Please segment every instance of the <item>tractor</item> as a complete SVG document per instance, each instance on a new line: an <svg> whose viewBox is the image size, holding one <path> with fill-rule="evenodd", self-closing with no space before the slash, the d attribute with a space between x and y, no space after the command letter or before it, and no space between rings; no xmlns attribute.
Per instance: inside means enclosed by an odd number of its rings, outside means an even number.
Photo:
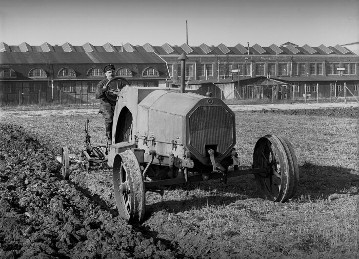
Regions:
<svg viewBox="0 0 359 259"><path fill-rule="evenodd" d="M87 133L86 140L86 147L81 156L80 163L85 164L87 169L96 166L106 166L112 170L114 194L117 208L120 216L128 222L140 222L145 219L146 191L161 192L168 186L180 186L187 183L217 179L226 184L229 178L253 173L260 189L272 200L278 202L285 202L292 198L296 191L299 179L299 171L295 152L290 142L285 138L274 135L266 135L258 139L255 145L253 153L253 163L249 166L240 165L239 156L235 149L236 141L235 114L221 99L214 97L185 92L184 87L174 88L143 87L131 86L129 82L121 77L115 77L107 83L108 97L117 99L113 120L112 137L110 145L92 146ZM62 152L63 176L68 179L70 158L67 149L63 148Z"/></svg>

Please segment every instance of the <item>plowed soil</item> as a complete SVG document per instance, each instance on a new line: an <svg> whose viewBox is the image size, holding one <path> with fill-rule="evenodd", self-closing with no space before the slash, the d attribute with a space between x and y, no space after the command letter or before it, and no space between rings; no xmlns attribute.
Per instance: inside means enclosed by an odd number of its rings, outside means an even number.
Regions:
<svg viewBox="0 0 359 259"><path fill-rule="evenodd" d="M169 243L154 237L144 229L140 231L134 226L129 225L118 218L117 211L112 209L113 205L101 203L101 199L88 192L76 183L76 178L73 182L62 180L60 174L60 165L56 160L50 147L41 145L36 137L17 126L0 124L0 170L0 258L129 258L133 257L140 258L174 258L176 248Z"/></svg>

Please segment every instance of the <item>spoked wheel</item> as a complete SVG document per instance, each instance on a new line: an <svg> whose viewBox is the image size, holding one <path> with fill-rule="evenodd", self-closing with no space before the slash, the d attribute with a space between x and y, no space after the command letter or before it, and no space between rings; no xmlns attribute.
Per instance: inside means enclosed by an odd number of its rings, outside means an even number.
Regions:
<svg viewBox="0 0 359 259"><path fill-rule="evenodd" d="M145 212L145 192L144 185L140 168L138 162L134 154L131 150L127 150L115 157L113 169L113 176L114 192L116 203L119 213L120 217L126 220L126 221L139 222L143 221Z"/></svg>
<svg viewBox="0 0 359 259"><path fill-rule="evenodd" d="M122 88L126 86L126 85L130 85L130 84L127 79L126 79L122 77L115 77L113 78L107 82L105 94L108 99L113 102L116 102L117 100L118 95Z"/></svg>
<svg viewBox="0 0 359 259"><path fill-rule="evenodd" d="M70 171L69 164L70 166L69 153L68 147L63 147L62 150L62 168L61 170L63 179L67 180L69 179Z"/></svg>
<svg viewBox="0 0 359 259"><path fill-rule="evenodd" d="M299 179L299 171L295 154L292 146L288 140L272 135L266 135L258 140L255 146L253 156L253 167L265 169L265 173L256 174L255 177L259 186L266 196L275 201L280 202L284 202L293 197L296 191Z"/></svg>

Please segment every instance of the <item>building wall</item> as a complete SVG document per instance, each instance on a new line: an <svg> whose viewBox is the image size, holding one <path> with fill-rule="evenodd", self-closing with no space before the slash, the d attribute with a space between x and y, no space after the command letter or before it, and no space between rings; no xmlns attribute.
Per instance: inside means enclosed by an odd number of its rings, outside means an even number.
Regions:
<svg viewBox="0 0 359 259"><path fill-rule="evenodd" d="M278 99L289 98L304 98L303 95L310 96L316 95L320 98L344 97L345 92L347 97L358 96L359 74L359 56L352 54L319 54L293 55L281 54L277 55L267 54L260 55L255 53L251 47L248 56L246 51L243 55L232 47L230 54L224 55L215 47L211 46L212 51L206 54L200 51L199 47L193 47L194 51L187 55L186 65L187 67L186 82L197 81L202 87L198 87L196 91L201 94L205 94L210 87L217 97L224 98L264 98L269 95ZM16 78L0 78L0 105L33 104L39 104L51 102L64 103L89 103L96 102L94 95L94 86L104 77L92 77L87 74L88 70L92 68L102 69L106 63L105 58L115 54L109 53L101 57L94 52L86 53L85 57L99 58L100 62L92 63L76 62L79 52L65 53L69 62L35 63L31 60L31 53L25 53L30 60L27 64L16 62L4 64L0 62L0 68L10 68L16 71ZM130 59L123 63L114 64L117 68L126 67L133 73L130 79L134 85L145 86L164 86L179 85L181 77L181 63L178 59L184 48L176 46L171 55L165 52L157 53L164 62L162 64L154 63L155 57L145 57L148 62L134 63ZM264 86L251 81L242 82L243 79L249 79L263 76L284 81L278 87ZM63 67L69 67L77 73L75 78L62 78L57 74ZM46 78L28 78L29 71L34 68L42 68L46 73ZM348 63L352 67L352 73L340 75L329 71L338 67L345 67ZM155 77L142 77L142 71L148 67L158 68L159 75ZM137 56L146 55L145 50L132 46ZM62 55L56 51L48 56L56 59L58 55ZM168 76L164 68L167 62L171 76ZM225 79L233 80L229 83L220 83ZM123 53L125 58L129 58L130 53ZM240 73L234 73L230 71L240 69ZM315 92L317 83L319 87L319 93ZM311 69L313 63L317 68ZM320 66L322 73L317 72ZM12 53L6 53L8 58ZM154 49L160 50L160 46ZM18 58L19 51L16 54Z"/></svg>
<svg viewBox="0 0 359 259"><path fill-rule="evenodd" d="M305 76L310 76L310 64L313 63L318 64L319 62L322 66L323 71L322 75L326 76L330 75L328 67L330 63L338 63L341 68L345 62L353 65L355 73L351 75L359 76L359 57L333 56L294 56L253 56L248 56L207 56L203 57L199 56L187 56L186 65L187 66L191 64L195 66L195 75L189 79L194 80L205 80L206 76L200 74L201 65L206 64L211 64L213 69L213 74L206 78L212 79L225 78L219 71L224 67L235 69L240 65L249 64L252 72L247 77L258 75L256 69L256 64L260 63L264 63L264 73L261 75L267 75L269 72L268 68L269 64L274 64L276 69L274 74L270 75L277 77L295 77L295 66L305 63ZM161 57L171 66L173 66L173 75L172 77L173 81L177 83L180 79L181 69L181 65L178 57L166 56ZM287 64L287 75L279 75L279 64ZM229 72L225 74L226 78L232 77L232 75L237 76L237 73L231 73L225 68ZM245 77L247 76L242 74L240 74Z"/></svg>
<svg viewBox="0 0 359 259"><path fill-rule="evenodd" d="M16 64L12 65L0 65L0 69L8 69L10 68L16 72L16 78L0 78L0 105L28 105L35 104L56 103L65 104L69 103L78 104L93 103L99 101L95 99L95 89L98 82L104 78L104 75L94 76L89 76L88 71L92 68L97 68L101 70L104 65L84 64ZM131 83L139 86L150 87L158 87L160 84L165 85L164 72L155 64L150 63L148 64L117 64L116 68L124 67L128 68L132 71L132 76L127 78ZM46 77L29 78L29 72L35 68L43 69L46 73ZM75 72L77 77L61 77L58 73L63 68L72 68ZM142 71L149 67L157 69L159 76L142 77Z"/></svg>

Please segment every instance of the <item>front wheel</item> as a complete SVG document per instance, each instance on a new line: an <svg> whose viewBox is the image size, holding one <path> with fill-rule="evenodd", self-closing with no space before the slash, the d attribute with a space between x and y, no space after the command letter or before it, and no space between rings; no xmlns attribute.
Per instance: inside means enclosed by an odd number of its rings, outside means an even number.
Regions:
<svg viewBox="0 0 359 259"><path fill-rule="evenodd" d="M114 161L113 170L113 176L114 192L116 203L120 217L124 219L129 222L131 221L138 222L143 221L145 213L145 192L144 185L140 168L139 164L135 155L131 150L126 150L126 151L116 156Z"/></svg>
<svg viewBox="0 0 359 259"><path fill-rule="evenodd" d="M277 202L284 202L293 197L296 191L299 180L299 171L296 156L293 148L289 141L283 138L273 135L266 135L258 140L255 146L253 156L253 167L258 168L265 169L265 173L260 173L255 175L256 180L260 189L263 191L264 195Z"/></svg>

